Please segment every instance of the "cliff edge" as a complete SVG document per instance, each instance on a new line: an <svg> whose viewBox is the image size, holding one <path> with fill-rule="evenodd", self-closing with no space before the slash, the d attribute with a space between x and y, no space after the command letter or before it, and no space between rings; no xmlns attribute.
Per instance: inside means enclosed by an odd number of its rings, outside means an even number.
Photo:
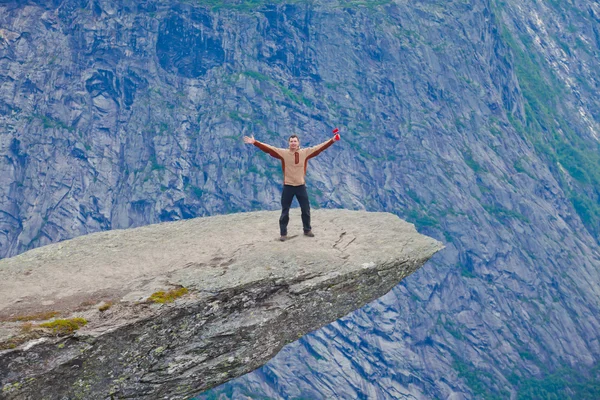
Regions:
<svg viewBox="0 0 600 400"><path fill-rule="evenodd" d="M315 239L302 236L300 216L293 213L289 234L297 236L284 243L278 241L278 210L225 215L152 225L134 229L101 232L38 248L0 262L0 397L10 399L107 398L184 399L258 368L274 356L286 344L333 321L383 295L422 265L443 246L435 240L417 233L414 226L391 214L341 210L317 210L313 212Z"/></svg>

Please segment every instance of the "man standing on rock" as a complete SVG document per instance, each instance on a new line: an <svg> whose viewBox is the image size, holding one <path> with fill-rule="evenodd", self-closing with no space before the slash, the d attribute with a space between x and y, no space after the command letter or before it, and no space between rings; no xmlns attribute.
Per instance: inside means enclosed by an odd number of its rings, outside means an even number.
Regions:
<svg viewBox="0 0 600 400"><path fill-rule="evenodd" d="M273 157L281 160L284 177L284 184L281 199L282 212L279 220L280 228L281 241L287 240L287 227L289 220L289 210L294 196L296 196L301 208L301 217L303 225L304 235L310 237L315 237L311 230L310 219L310 207L309 200L305 184L305 177L308 160L316 156L329 147L336 141L340 140L339 130L335 129L333 138L316 146L302 149L300 149L300 142L297 135L291 135L288 140L289 149L274 147L256 140L252 137L245 136L243 141L247 144L253 144L264 152L269 154Z"/></svg>

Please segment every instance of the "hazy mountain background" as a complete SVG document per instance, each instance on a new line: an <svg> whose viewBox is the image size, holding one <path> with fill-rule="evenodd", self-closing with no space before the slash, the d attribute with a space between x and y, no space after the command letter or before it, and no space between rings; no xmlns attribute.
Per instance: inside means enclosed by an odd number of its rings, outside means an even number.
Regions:
<svg viewBox="0 0 600 400"><path fill-rule="evenodd" d="M38 246L93 232L215 214L279 208L281 178L279 162L240 141L244 134L284 148L288 134L298 133L305 147L329 139L332 127L340 127L343 140L310 162L307 180L313 206L391 212L416 224L419 231L443 241L447 248L384 298L290 345L265 367L204 394L201 398L360 398L369 399L486 398L600 398L600 83L600 2L579 0L319 1L82 0L16 1L0 0L0 257L9 257ZM301 230L300 221L291 220L291 228Z"/></svg>

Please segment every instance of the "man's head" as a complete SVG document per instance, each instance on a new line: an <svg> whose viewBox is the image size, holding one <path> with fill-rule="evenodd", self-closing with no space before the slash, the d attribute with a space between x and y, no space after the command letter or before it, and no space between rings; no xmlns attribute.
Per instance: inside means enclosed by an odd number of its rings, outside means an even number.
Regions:
<svg viewBox="0 0 600 400"><path fill-rule="evenodd" d="M299 139L297 135L294 134L290 136L288 140L289 148L292 151L296 151L299 149L300 143Z"/></svg>

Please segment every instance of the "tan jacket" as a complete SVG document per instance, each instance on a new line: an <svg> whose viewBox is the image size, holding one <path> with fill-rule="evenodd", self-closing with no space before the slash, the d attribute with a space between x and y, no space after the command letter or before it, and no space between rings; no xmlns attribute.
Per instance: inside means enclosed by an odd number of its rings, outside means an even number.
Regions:
<svg viewBox="0 0 600 400"><path fill-rule="evenodd" d="M255 140L254 145L266 153L270 154L273 157L281 160L282 164L282 168L284 175L284 185L300 186L305 184L305 177L308 160L316 156L333 144L335 140L331 139L316 146L305 148L301 148L297 151L293 153L290 149L277 148Z"/></svg>

